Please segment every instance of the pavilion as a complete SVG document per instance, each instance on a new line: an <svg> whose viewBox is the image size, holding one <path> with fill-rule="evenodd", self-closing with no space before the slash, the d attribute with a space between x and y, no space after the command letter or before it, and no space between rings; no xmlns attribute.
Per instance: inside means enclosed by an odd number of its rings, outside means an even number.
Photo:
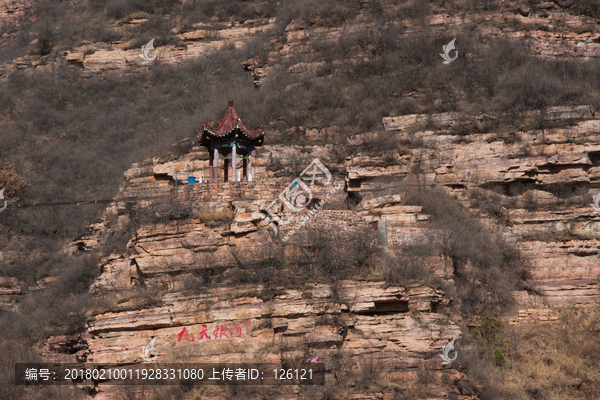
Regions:
<svg viewBox="0 0 600 400"><path fill-rule="evenodd" d="M257 129L250 130L246 128L233 107L233 101L229 100L229 107L219 125L215 128L211 127L206 120L202 130L198 129L197 137L200 145L206 147L209 152L209 182L217 182L219 179L219 158L222 157L224 161L223 170L223 181L227 182L229 179L229 165L231 162L232 174L232 181L238 181L237 166L238 157L242 159L242 168L241 181L252 180L252 155L255 148L263 145L264 139L264 131L262 126Z"/></svg>

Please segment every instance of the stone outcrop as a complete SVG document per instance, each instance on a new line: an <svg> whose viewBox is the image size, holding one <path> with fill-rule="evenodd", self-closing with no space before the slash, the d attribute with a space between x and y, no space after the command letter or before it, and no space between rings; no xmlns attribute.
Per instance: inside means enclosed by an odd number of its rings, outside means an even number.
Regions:
<svg viewBox="0 0 600 400"><path fill-rule="evenodd" d="M557 321L558 317L552 309L548 308L532 308L534 309L518 310L518 316L513 318L507 318L506 321L510 325L527 324L545 322Z"/></svg>
<svg viewBox="0 0 600 400"><path fill-rule="evenodd" d="M539 293L515 292L520 311L505 319L508 324L551 323L557 319L556 307L599 304L600 292L598 288L600 240L597 228L600 216L589 204L599 184L600 152L597 110L585 106L548 109L545 118L555 124L543 130L527 128L510 136L500 133L456 134L463 124L476 124L478 119L455 114L436 116L434 127L420 116L392 117L383 121L389 133L412 147L386 167L379 167L384 156L351 155L342 166L332 155L331 146L295 147L265 146L254 160L253 182L188 183L188 176L202 177L208 165L208 155L196 147L184 156L149 160L135 165L124 173L125 182L117 198L91 230L65 251L73 253L99 248L114 234L128 234L127 251L107 256L100 261L101 272L90 292L110 300L89 313L90 321L85 334L51 338L42 350L46 358L62 362L139 363L143 347L154 337L161 361L176 360L184 354L194 362L251 360L280 362L285 356L303 357L314 352L327 364L338 350L356 361L371 353L381 356L396 383L415 378L423 367L454 380L462 379L460 372L442 365L437 353L450 339L458 337L463 320L440 313L452 301L439 290L422 286L390 287L383 282L343 281L337 285L322 283L295 289L242 284L231 287L212 286L201 275L229 273L245 262L262 260L276 239L291 236L291 243L302 246L303 233L310 227L324 227L337 234L363 229L378 221L388 221L388 250L399 252L405 244L426 244L435 233L435 223L421 206L406 205L397 187L403 184L435 184L445 187L491 229L517 244L531 267L528 281ZM293 211L279 197L313 158L321 159L332 173L329 185L316 184L310 191L319 209ZM429 257L425 262L435 276L451 283L452 275L443 257ZM26 294L30 290L13 280L1 282L3 299ZM501 204L501 221L481 204L480 197ZM279 220L277 237L264 210L270 206ZM100 387L107 399L116 396L108 387ZM349 194L363 201L347 203ZM539 114L529 113L522 118L540 118ZM294 154L306 154L305 160L295 159ZM210 339L199 336L205 327ZM416 170L422 183L412 180ZM293 251L284 255L293 260ZM349 140L359 143L361 136Z"/></svg>
<svg viewBox="0 0 600 400"><path fill-rule="evenodd" d="M25 11L31 9L33 5L33 1L26 1L2 0L0 3L0 29L4 26L9 24L13 24L17 22L19 17L23 15ZM11 36L7 34L0 39L5 39Z"/></svg>
<svg viewBox="0 0 600 400"><path fill-rule="evenodd" d="M238 286L234 288L208 288L200 292L173 292L165 295L160 306L132 311L104 313L96 316L89 324L88 348L82 349L76 355L86 354L88 362L107 363L138 363L144 347L153 337L160 362L177 362L184 353L188 360L199 363L234 362L278 362L290 358L295 359L315 355L331 369L334 353L341 349L348 358L359 360L373 353L380 353L392 380L399 381L415 377L419 368L427 367L432 373L444 374L455 380L461 376L457 371L444 368L440 357L430 355L460 333L460 328L435 311L447 301L439 291L424 287L403 288L388 287L382 282L363 282L343 281L340 287L340 300L332 301L332 286L316 284L302 291L286 290L275 296L272 301L266 302L257 296L263 288L259 286ZM112 389L100 386L100 391Z"/></svg>
<svg viewBox="0 0 600 400"><path fill-rule="evenodd" d="M473 191L482 190L493 197L494 201L509 205L510 209L505 209L508 227L493 219L486 223L493 229L499 229L511 240L516 241L532 267L531 280L544 295L542 300L546 305L559 306L578 304L596 304L600 301L598 249L600 215L590 205L596 192L600 187L600 135L600 121L596 119L598 111L588 106L549 108L545 114L530 112L523 115L523 125L531 118L543 118L550 127L543 129L524 130L509 137L496 133L457 135L452 132L462 129L462 123L475 124L478 118L455 113L439 114L432 117L437 130L427 129L428 119L421 115L384 118L384 124L390 133L398 132L400 140L411 141L427 147L414 149L412 162L417 164L426 183L446 186L468 206L473 206ZM357 190L374 186L372 175L363 173L349 177L349 186ZM407 221L406 227L414 226L409 233L404 228L400 231L406 242L413 236L415 241L426 236L426 231L416 226L415 218ZM383 170L377 178L394 174ZM394 242L395 231L388 234ZM409 163L404 169L412 170Z"/></svg>
<svg viewBox="0 0 600 400"><path fill-rule="evenodd" d="M598 22L591 17L570 15L562 8L541 8L537 5L533 13L531 7L506 8L501 11L481 11L452 16L439 9L426 18L426 23L433 32L459 31L467 27L482 37L491 38L499 36L524 39L533 54L548 58L571 57L598 57L600 53L600 34L592 28ZM192 59L208 56L223 48L241 47L263 32L275 28L277 21L273 19L255 19L232 23L218 22L192 24L191 29L186 31L175 29L179 45L165 45L157 47L157 58L163 63L179 63ZM37 68L51 71L54 63L75 65L82 68L88 74L95 74L110 70L133 72L143 67L140 48L130 49L129 43L115 42L110 44L102 43L86 44L61 53L53 61L33 55L21 57L13 61L13 68ZM280 45L277 51L272 51L267 61L250 60L242 62L242 67L252 73L258 85L269 76L272 66L300 53L307 52L317 43L334 42L345 35L373 30L372 24L358 23L341 27L308 27L297 21L291 21L279 38L274 38L274 42ZM289 66L289 71L294 74L313 73L327 67L326 63L321 61L312 63L300 62ZM0 23L31 7L31 3L24 2L0 6ZM424 28L407 20L396 23L406 37L419 33ZM123 25L134 25L142 23L144 19L129 20Z"/></svg>
<svg viewBox="0 0 600 400"><path fill-rule="evenodd" d="M273 361L315 354L327 364L338 350L357 362L370 354L378 354L396 383L415 378L424 367L455 382L464 378L458 371L442 365L438 349L461 334L459 326L468 322L439 313L451 301L441 291L426 287L394 287L381 282L343 281L340 285L316 284L303 289L267 288L257 284L215 288L199 277L203 272L218 273L235 269L239 263L259 259L275 238L263 211L274 202L280 237L312 227L326 227L336 232L359 230L376 221L388 221L388 244L391 251L400 251L405 244L427 243L435 232L434 223L421 206L406 205L393 186L418 169L425 182L445 186L491 228L517 243L531 267L528 281L540 294L514 293L521 310L504 321L509 324L551 323L558 319L555 307L599 304L598 286L600 241L597 227L600 216L590 205L591 194L598 185L598 123L591 108L551 109L553 121L564 122L562 127L521 131L510 141L495 133L461 135L452 132L459 126L444 122L449 116L440 116L438 130L419 129L422 121L418 116L386 119L389 133L409 141L407 125L425 147L415 147L395 165L379 169L360 165L361 155L349 157L345 175L333 172L330 186L313 186L314 199L327 199L316 212L291 210L278 198L307 163L284 172L283 165L294 165L293 150L266 146L255 161L254 182L204 183L188 184L187 176L201 177L207 165L207 155L197 148L179 158L147 160L125 172L125 182L116 202L106 210L105 218L69 249L72 253L101 247L108 236L128 224L134 214L147 213L132 231L125 254L113 254L101 260L102 273L90 290L113 300L93 311L86 334L51 338L43 347L46 358L62 362L139 363L143 347L154 337L161 361L176 361L184 355L193 362ZM482 191L504 205L505 222L500 223L473 199L473 191ZM448 282L453 278L443 257L429 257L426 262L436 276ZM345 170L327 157L328 148L312 147L309 156L322 157L333 171ZM550 185L563 183L579 185L569 202ZM341 209L350 193L357 193L364 199L351 209ZM100 398L114 399L120 389L100 386ZM4 291L21 292L15 282L6 282ZM368 399L372 395L356 393L356 399ZM396 175L396 183L385 180ZM376 156L369 161L377 166Z"/></svg>
<svg viewBox="0 0 600 400"><path fill-rule="evenodd" d="M134 166L124 174L125 182L115 204L107 208L104 220L94 225L91 233L83 237L68 250L73 253L101 247L113 231L119 234L135 215L139 217L129 239L126 253L111 255L101 260L102 273L91 288L91 292L110 300L91 312L87 332L82 335L54 337L45 344L44 354L47 359L64 362L139 363L143 348L153 337L161 361L178 361L184 356L191 362L280 362L288 357L302 358L312 354L331 368L335 353L340 351L355 363L376 353L394 382L415 379L422 368L454 381L465 378L459 371L443 365L437 354L442 346L460 335L460 327L439 311L451 302L440 290L418 285L403 287L390 286L383 282L341 281L337 284L310 284L302 289L268 288L261 285L237 285L233 287L213 287L198 277L205 271L212 274L235 269L240 262L259 261L263 255L260 249L270 246L275 238L263 211L275 201L273 209L280 220L279 237L311 227L325 227L338 233L366 228L371 220L367 212L382 211L381 217L405 215L407 221L421 214L420 207L400 206L401 198L395 195L369 199L360 206L361 212L335 209L346 202L345 177L333 173L329 185L314 185L311 190L313 199L326 200L313 212L291 210L278 196L295 179L291 172L286 178L281 166L290 160L291 151L268 147L256 160L255 182L243 182L188 184L187 176L199 176L207 166L207 157L198 149L176 159L156 159ZM120 388L100 385L98 398L115 398ZM368 399L371 394L356 393L353 398ZM328 149L312 149L314 155L326 153ZM291 240L301 244L302 235L297 234Z"/></svg>

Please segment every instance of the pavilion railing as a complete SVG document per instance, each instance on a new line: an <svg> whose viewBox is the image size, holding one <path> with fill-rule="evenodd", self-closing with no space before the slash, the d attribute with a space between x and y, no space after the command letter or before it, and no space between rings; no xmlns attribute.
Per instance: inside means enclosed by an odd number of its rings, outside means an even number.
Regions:
<svg viewBox="0 0 600 400"><path fill-rule="evenodd" d="M224 166L218 166L216 167L208 167L188 172L182 171L176 172L175 179L179 184L198 183L225 182L225 173ZM235 181L255 181L254 167L252 171L248 171L248 176L244 178L242 169L238 167L237 172L239 178ZM233 182L231 169L228 173L228 182Z"/></svg>

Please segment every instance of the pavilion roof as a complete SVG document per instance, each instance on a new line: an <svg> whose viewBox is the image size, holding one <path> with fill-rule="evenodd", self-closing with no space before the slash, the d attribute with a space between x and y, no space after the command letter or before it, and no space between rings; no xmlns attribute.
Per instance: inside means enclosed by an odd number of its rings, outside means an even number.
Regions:
<svg viewBox="0 0 600 400"><path fill-rule="evenodd" d="M206 121L203 128L203 133L218 137L223 137L228 135L237 128L243 135L252 140L257 139L265 134L262 125L260 128L251 130L247 129L242 122L233 106L233 101L229 100L230 105L223 118L217 128L211 127Z"/></svg>

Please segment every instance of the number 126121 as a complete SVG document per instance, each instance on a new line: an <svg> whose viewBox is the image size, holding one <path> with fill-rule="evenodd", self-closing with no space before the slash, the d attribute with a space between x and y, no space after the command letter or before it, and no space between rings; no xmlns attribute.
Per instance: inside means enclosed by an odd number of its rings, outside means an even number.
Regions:
<svg viewBox="0 0 600 400"><path fill-rule="evenodd" d="M299 380L305 380L309 379L312 380L312 369L276 369L273 370L276 380L290 380L294 379Z"/></svg>

